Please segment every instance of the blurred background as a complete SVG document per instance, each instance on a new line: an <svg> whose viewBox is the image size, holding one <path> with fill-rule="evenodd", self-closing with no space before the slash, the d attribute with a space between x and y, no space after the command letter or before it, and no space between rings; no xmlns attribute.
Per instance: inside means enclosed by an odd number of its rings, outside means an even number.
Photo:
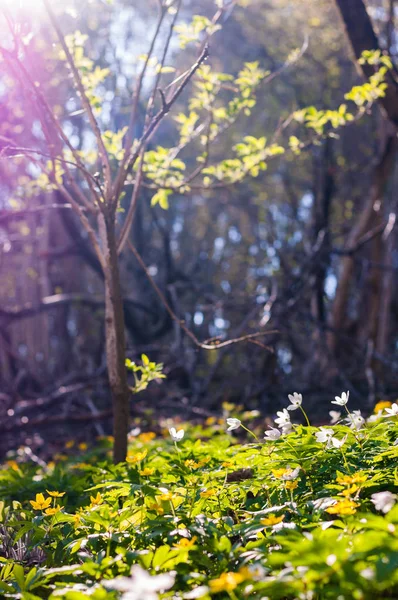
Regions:
<svg viewBox="0 0 398 600"><path fill-rule="evenodd" d="M289 153L272 161L265 172L238 185L171 198L169 211L150 206L151 190L144 191L139 201L130 237L174 313L199 340L236 338L248 333L267 331L260 344L240 342L212 352L201 349L173 320L132 253L126 248L121 261L129 358L138 362L142 353L163 364L166 379L132 398L132 415L142 422L167 414L186 419L204 419L220 413L225 402L272 417L294 390L303 394L307 411L315 423L324 422L331 398L349 389L353 406L369 413L380 399L394 401L398 396L398 259L396 215L398 174L395 135L376 104L362 119L297 156ZM87 440L111 432L111 416L104 350L102 270L74 212L57 209L57 193L27 194L32 173L24 161L0 160L0 452L22 444L53 449L71 437ZM211 38L209 63L215 70L235 74L249 60L274 73L292 53L307 44L303 57L261 89L255 110L228 132L213 151L221 156L246 134L271 138L287 115L302 107L337 108L353 85L362 83L336 7L332 0L254 0L225 14L222 30ZM102 128L117 131L126 125L138 55L146 52L156 15L156 2L96 1L69 2L62 22L65 33L77 30L88 35L87 52L97 66L110 68L110 75L100 87ZM54 70L52 29L37 7L18 16L27 36L32 35L29 69L49 98L75 147L88 150L92 141L70 80ZM39 139L33 105L8 76L0 73L0 136L33 146ZM393 0L370 0L366 3L382 48L397 59L396 12ZM182 19L189 21L195 13L212 17L215 3L211 0L185 1ZM161 127L153 144L172 146L174 127L171 116ZM189 46L183 51L174 43L172 65L195 61L197 48ZM187 149L184 161L193 160Z"/></svg>

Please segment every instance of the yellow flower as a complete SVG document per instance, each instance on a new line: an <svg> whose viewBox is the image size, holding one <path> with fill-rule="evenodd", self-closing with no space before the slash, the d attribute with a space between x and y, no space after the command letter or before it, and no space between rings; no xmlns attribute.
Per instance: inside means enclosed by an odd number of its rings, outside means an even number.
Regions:
<svg viewBox="0 0 398 600"><path fill-rule="evenodd" d="M160 496L160 500L163 501L168 501L172 500L173 496L174 495L170 492L165 492Z"/></svg>
<svg viewBox="0 0 398 600"><path fill-rule="evenodd" d="M46 515L54 515L60 511L61 509L62 508L58 505L57 505L54 507L48 508L44 511Z"/></svg>
<svg viewBox="0 0 398 600"><path fill-rule="evenodd" d="M83 451L87 450L88 446L89 445L85 442L81 442L78 446L79 449Z"/></svg>
<svg viewBox="0 0 398 600"><path fill-rule="evenodd" d="M216 418L214 416L210 416L205 420L205 424L208 426L214 425L216 422Z"/></svg>
<svg viewBox="0 0 398 600"><path fill-rule="evenodd" d="M67 449L71 449L74 446L75 442L74 440L68 440L65 444L65 448Z"/></svg>
<svg viewBox="0 0 398 600"><path fill-rule="evenodd" d="M345 500L340 501L325 510L330 514L348 515L352 515L356 513L356 508L360 505L353 501L347 499L343 499Z"/></svg>
<svg viewBox="0 0 398 600"><path fill-rule="evenodd" d="M15 471L20 471L18 463L14 460L7 460L6 463L7 467Z"/></svg>
<svg viewBox="0 0 398 600"><path fill-rule="evenodd" d="M82 518L80 514L75 514L73 518L74 527L77 528L81 525L81 518Z"/></svg>
<svg viewBox="0 0 398 600"><path fill-rule="evenodd" d="M208 498L213 496L217 494L217 490L215 489L208 489L210 490L206 490L200 493L200 496L203 498Z"/></svg>
<svg viewBox="0 0 398 600"><path fill-rule="evenodd" d="M296 480L294 481L286 481L285 486L287 490L291 491L297 488L298 486L298 481Z"/></svg>
<svg viewBox="0 0 398 600"><path fill-rule="evenodd" d="M260 523L265 526L272 526L277 524L283 521L285 517L285 515L281 515L280 517L276 517L274 514L270 514L269 517L268 517L261 519Z"/></svg>
<svg viewBox="0 0 398 600"><path fill-rule="evenodd" d="M156 503L153 503L149 505L149 509L153 511L158 513L158 514L162 515L164 514L164 510L162 506L160 504Z"/></svg>
<svg viewBox="0 0 398 600"><path fill-rule="evenodd" d="M147 455L148 451L146 449L141 452L136 453L138 454L132 455L128 455L126 459L126 462L130 463L135 464L144 460Z"/></svg>
<svg viewBox="0 0 398 600"><path fill-rule="evenodd" d="M142 432L138 437L139 440L144 443L149 442L156 438L156 434L153 432Z"/></svg>
<svg viewBox="0 0 398 600"><path fill-rule="evenodd" d="M225 468L230 468L234 466L234 464L230 461L227 461L223 462L221 466Z"/></svg>
<svg viewBox="0 0 398 600"><path fill-rule="evenodd" d="M191 548L195 543L197 539L197 537L195 536L190 540L186 538L182 538L175 544L174 548L179 549L184 549L186 550Z"/></svg>
<svg viewBox="0 0 398 600"><path fill-rule="evenodd" d="M229 573L223 573L219 578L209 581L209 585L212 593L217 593L225 591L227 592L232 591L241 583L244 581L244 576L240 573L227 572Z"/></svg>
<svg viewBox="0 0 398 600"><path fill-rule="evenodd" d="M389 401L385 400L386 401L381 401L376 404L374 408L374 413L377 414L386 408L390 408L392 405L393 404Z"/></svg>
<svg viewBox="0 0 398 600"><path fill-rule="evenodd" d="M50 491L46 490L47 494L52 497L57 498L63 497L64 496L66 492Z"/></svg>
<svg viewBox="0 0 398 600"><path fill-rule="evenodd" d="M51 498L49 498L45 499L43 494L39 492L36 496L35 500L30 500L30 503L35 510L44 510L50 506L51 502Z"/></svg>
<svg viewBox="0 0 398 600"><path fill-rule="evenodd" d="M194 469L195 469L199 468L200 464L195 461L191 459L188 459L184 461L184 465L189 468Z"/></svg>
<svg viewBox="0 0 398 600"><path fill-rule="evenodd" d="M256 567L252 566L251 568L244 566L239 569L239 573L245 580L248 579L253 579L253 577L255 577L260 578L262 575L262 571L260 567Z"/></svg>
<svg viewBox="0 0 398 600"><path fill-rule="evenodd" d="M147 467L140 471L139 470L139 474L142 476L149 476L153 474L155 470L154 468L149 468Z"/></svg>
<svg viewBox="0 0 398 600"><path fill-rule="evenodd" d="M278 479L281 478L286 475L289 475L294 471L290 468L278 468L280 469L276 469L272 470L272 475L273 473L274 477Z"/></svg>
<svg viewBox="0 0 398 600"><path fill-rule="evenodd" d="M340 495L342 495L348 497L352 495L359 490L359 489L358 485L355 484L342 491Z"/></svg>
<svg viewBox="0 0 398 600"><path fill-rule="evenodd" d="M91 505L93 506L96 505L100 505L103 501L101 494L98 491L96 497L90 496Z"/></svg>
<svg viewBox="0 0 398 600"><path fill-rule="evenodd" d="M353 475L341 475L336 478L337 483L344 485L361 484L365 482L367 480L368 476L362 473L356 473Z"/></svg>

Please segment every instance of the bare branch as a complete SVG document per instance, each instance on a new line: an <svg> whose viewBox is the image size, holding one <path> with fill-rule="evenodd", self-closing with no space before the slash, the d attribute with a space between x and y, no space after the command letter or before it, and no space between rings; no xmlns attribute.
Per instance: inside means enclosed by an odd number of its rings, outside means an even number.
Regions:
<svg viewBox="0 0 398 600"><path fill-rule="evenodd" d="M124 248L129 236L135 213L138 200L139 193L141 189L142 177L143 172L144 152L144 147L141 152L138 169L135 180L133 193L130 202L126 217L121 230L118 241L118 248L116 249L120 255Z"/></svg>
<svg viewBox="0 0 398 600"><path fill-rule="evenodd" d="M43 0L51 22L57 35L63 50L64 51L73 74L82 102L87 114L93 132L96 138L104 170L105 192L105 198L109 201L112 190L112 180L110 164L108 154L106 150L100 129L84 87L80 75L73 58L66 43L62 32L48 0Z"/></svg>
<svg viewBox="0 0 398 600"><path fill-rule="evenodd" d="M113 190L113 195L115 202L117 202L124 184L127 173L126 166L130 157L131 146L134 138L134 130L139 102L141 94L143 81L148 67L149 61L153 53L155 44L158 37L163 20L166 13L164 7L160 4L160 12L158 20L148 53L134 90L132 102L132 107L130 115L129 123L125 141L125 151L119 166Z"/></svg>
<svg viewBox="0 0 398 600"><path fill-rule="evenodd" d="M252 342L257 338L276 333L275 329L264 332L259 332L245 335L224 341L221 341L217 339L212 343L204 342L200 342L194 334L189 329L182 320L179 319L170 306L162 292L149 272L141 256L131 242L128 240L128 246L144 271L147 278L170 316L179 326L194 343L196 346L206 350L218 350L234 344L247 341ZM266 348L263 344L262 348Z"/></svg>

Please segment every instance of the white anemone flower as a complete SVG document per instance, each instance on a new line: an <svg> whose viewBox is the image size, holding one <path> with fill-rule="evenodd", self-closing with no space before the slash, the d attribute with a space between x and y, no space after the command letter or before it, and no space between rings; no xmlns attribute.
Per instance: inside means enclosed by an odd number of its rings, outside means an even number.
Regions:
<svg viewBox="0 0 398 600"><path fill-rule="evenodd" d="M397 495L387 491L383 491L385 492L380 492L372 494L371 499L372 502L375 506L376 510L386 513L390 511L396 502Z"/></svg>
<svg viewBox="0 0 398 600"><path fill-rule="evenodd" d="M227 431L231 431L236 429L240 427L241 426L241 422L239 419L235 418L227 418L226 421L229 426L227 430Z"/></svg>
<svg viewBox="0 0 398 600"><path fill-rule="evenodd" d="M173 586L175 579L174 575L167 573L152 576L138 565L134 565L131 570L131 577L120 576L114 579L108 580L102 582L105 587L122 592L121 600L158 600L158 593L169 589Z"/></svg>
<svg viewBox="0 0 398 600"><path fill-rule="evenodd" d="M393 403L390 408L386 408L385 411L386 412L385 416L388 417L397 416L398 414L398 405L397 403Z"/></svg>
<svg viewBox="0 0 398 600"><path fill-rule="evenodd" d="M364 425L365 421L365 420L361 414L361 410L354 410L349 414L345 420L345 422L349 425L351 429L358 430Z"/></svg>
<svg viewBox="0 0 398 600"><path fill-rule="evenodd" d="M319 432L316 432L315 435L317 442L325 443L327 449L333 446L333 447L338 448L342 447L346 440L346 437L342 440L338 440L337 438L333 437L334 431L331 429L321 427Z"/></svg>
<svg viewBox="0 0 398 600"><path fill-rule="evenodd" d="M291 422L289 422L282 426L281 425L281 430L283 435L287 435L288 434L293 430L293 426Z"/></svg>
<svg viewBox="0 0 398 600"><path fill-rule="evenodd" d="M282 434L282 433L279 429L271 427L270 430L266 431L265 430L265 434L264 438L268 441L274 441L280 438Z"/></svg>
<svg viewBox="0 0 398 600"><path fill-rule="evenodd" d="M335 396L335 401L333 401L330 403L335 404L340 406L344 406L347 404L349 397L349 391L345 392L342 392L341 397L337 396Z"/></svg>
<svg viewBox="0 0 398 600"><path fill-rule="evenodd" d="M173 427L172 426L169 430L169 432L171 436L173 441L176 442L181 441L183 438L185 433L183 429L182 429L178 431Z"/></svg>
<svg viewBox="0 0 398 600"><path fill-rule="evenodd" d="M302 394L300 394L296 392L292 393L294 394L289 394L288 397L291 403L286 409L291 411L296 410L301 407L302 401Z"/></svg>
<svg viewBox="0 0 398 600"><path fill-rule="evenodd" d="M297 479L298 476L300 471L300 467L296 467L296 468L291 470L288 468L287 472L283 475L281 477L282 480L288 481L292 481L296 479Z"/></svg>
<svg viewBox="0 0 398 600"><path fill-rule="evenodd" d="M382 409L375 414L370 415L367 419L368 424L369 423L372 423L377 421L384 416Z"/></svg>
<svg viewBox="0 0 398 600"><path fill-rule="evenodd" d="M291 522L289 523L281 522L276 524L272 527L272 531L275 532L285 529L296 529L296 524Z"/></svg>
<svg viewBox="0 0 398 600"><path fill-rule="evenodd" d="M280 426L278 427L283 427L289 424L291 424L290 419L290 415L286 408L281 411L277 411L278 418L275 419L275 423L276 423Z"/></svg>
<svg viewBox="0 0 398 600"><path fill-rule="evenodd" d="M329 429L321 427L319 432L316 432L315 437L316 435L316 440L321 443L323 443L328 442L333 435L334 433L333 429Z"/></svg>
<svg viewBox="0 0 398 600"><path fill-rule="evenodd" d="M315 510L323 511L327 508L337 503L337 502L334 498L330 497L322 497L310 502Z"/></svg>
<svg viewBox="0 0 398 600"><path fill-rule="evenodd" d="M329 414L331 418L330 424L335 424L339 420L341 416L341 412L332 410L333 411L329 411Z"/></svg>

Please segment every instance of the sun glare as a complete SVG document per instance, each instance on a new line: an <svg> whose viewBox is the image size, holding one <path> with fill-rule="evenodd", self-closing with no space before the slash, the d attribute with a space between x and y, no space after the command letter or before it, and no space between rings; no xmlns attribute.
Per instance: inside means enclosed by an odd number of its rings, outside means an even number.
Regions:
<svg viewBox="0 0 398 600"><path fill-rule="evenodd" d="M39 16L43 11L44 6L42 0L0 0L0 11L2 10L7 12L13 16L26 16L27 12L31 16Z"/></svg>

